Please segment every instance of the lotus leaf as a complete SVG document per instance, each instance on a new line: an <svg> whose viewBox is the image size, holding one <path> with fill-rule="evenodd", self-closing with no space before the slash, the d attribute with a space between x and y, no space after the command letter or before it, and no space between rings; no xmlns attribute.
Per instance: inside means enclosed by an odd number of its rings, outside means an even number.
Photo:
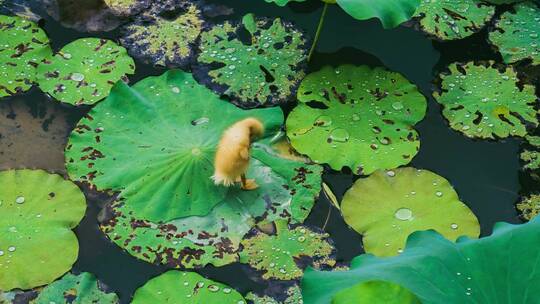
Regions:
<svg viewBox="0 0 540 304"><path fill-rule="evenodd" d="M16 16L8 16L0 15L0 97L12 95L29 90L35 80L36 67L41 63L43 59L51 55L52 51L49 45L49 41L44 31L40 29L36 23L24 19Z"/></svg>
<svg viewBox="0 0 540 304"><path fill-rule="evenodd" d="M450 65L448 74L441 74L442 82L442 92L434 94L435 99L444 106L443 114L449 121L451 127L469 137L476 138L502 138L510 136L526 136L526 127L530 125L537 126L537 111L533 108L537 101L534 87L530 85L524 85L522 89L517 85L518 80L516 73L511 67L503 71L499 70L492 66L481 65L470 62L465 64L454 64Z"/></svg>
<svg viewBox="0 0 540 304"><path fill-rule="evenodd" d="M495 303L503 301L508 304L520 303L531 304L538 302L536 287L540 284L540 275L538 257L540 250L540 218L536 218L527 224L513 225L502 223L495 224L493 235L476 240L463 237L453 243L434 231L426 231L416 232L409 237L404 253L396 257L388 258L379 258L369 255L362 255L353 259L350 271L332 272L320 272L308 269L301 284L305 304L329 303L337 292L363 282L377 280L387 281L400 285L409 290L424 304L447 303Z"/></svg>
<svg viewBox="0 0 540 304"><path fill-rule="evenodd" d="M499 50L505 63L513 63L525 59L531 60L534 65L540 64L540 8L532 2L527 2L515 5L515 12L505 12L500 18L496 25L495 29L489 35L489 39Z"/></svg>
<svg viewBox="0 0 540 304"><path fill-rule="evenodd" d="M382 281L367 281L353 286L338 292L333 298L331 304L349 304L353 298L355 304L421 304L417 297L409 291L399 285Z"/></svg>
<svg viewBox="0 0 540 304"><path fill-rule="evenodd" d="M104 0L105 4L116 14L120 16L129 16L134 15L139 13L150 5L151 0Z"/></svg>
<svg viewBox="0 0 540 304"><path fill-rule="evenodd" d="M39 65L37 71L37 80L41 89L60 101L74 105L93 104L105 98L109 93L112 87L118 80L127 79L125 74L133 74L135 69L134 61L127 53L125 49L109 40L96 38L83 38L74 41L65 46L55 56Z"/></svg>
<svg viewBox="0 0 540 304"><path fill-rule="evenodd" d="M0 172L0 239L0 290L8 291L15 288L28 289L50 283L70 269L78 255L78 244L76 236L71 230L77 225L84 215L86 209L85 198L77 186L57 175L47 173L41 170L28 170L10 170Z"/></svg>
<svg viewBox="0 0 540 304"><path fill-rule="evenodd" d="M414 15L415 11L420 4L420 0L379 0L375 1L369 0L336 0L337 4L350 15L354 18L360 20L365 20L373 18L378 18L381 22L384 28L393 28L410 19Z"/></svg>
<svg viewBox="0 0 540 304"><path fill-rule="evenodd" d="M217 25L202 33L200 47L202 52L198 58L199 65L194 68L195 74L200 81L217 92L231 97L233 103L243 107L251 107L261 105L272 105L286 102L293 96L299 83L304 76L305 63L307 58L306 45L306 39L301 31L288 22L283 21L279 18L273 20L261 18L249 22L250 18L244 18L245 24L235 24L227 22ZM241 40L240 36L241 30L252 30L249 44Z"/></svg>
<svg viewBox="0 0 540 304"><path fill-rule="evenodd" d="M423 118L426 110L426 99L418 91L416 87L398 73L390 72L382 68L370 68L366 66L344 65L336 68L325 67L321 70L308 75L303 81L299 89L298 96L300 103L290 114L286 123L287 134L293 147L299 152L308 155L315 163L328 163L334 170L340 170L346 166L352 169L355 174L369 174L378 169L390 169L409 163L419 150L420 142L417 133L412 126Z"/></svg>
<svg viewBox="0 0 540 304"><path fill-rule="evenodd" d="M133 299L132 304L146 304L150 303L171 304L190 304L209 303L232 304L246 304L244 298L236 291L224 284L207 279L194 272L184 272L172 270L153 278L135 292Z"/></svg>
<svg viewBox="0 0 540 304"><path fill-rule="evenodd" d="M300 288L298 285L294 284L286 289L283 295L281 295L274 297L267 295L260 296L256 294L251 292L246 295L245 299L249 301L253 304L303 304L302 296Z"/></svg>
<svg viewBox="0 0 540 304"><path fill-rule="evenodd" d="M304 270L297 265L296 261L300 260L304 261L309 260L311 264L318 268L323 265L333 266L335 261L332 257L334 249L329 240L329 235L303 226L298 226L294 228L289 228L286 221L281 220L275 222L276 231L275 235L270 235L255 229L253 235L243 239L241 243L242 248L239 254L240 258L240 262L248 264L255 269L262 272L262 278L266 280L272 279L283 280L293 280L301 278Z"/></svg>
<svg viewBox="0 0 540 304"><path fill-rule="evenodd" d="M484 25L490 21L495 12L495 7L475 0L422 0L414 16L419 18L419 22L422 29L429 34L443 40L452 40L465 38L479 31Z"/></svg>
<svg viewBox="0 0 540 304"><path fill-rule="evenodd" d="M102 286L92 274L85 272L77 275L71 274L67 274L59 280L49 285L43 289L33 303L36 304L49 304L53 303L60 304L88 304L92 303L107 304L114 304L119 303L118 296L114 293L110 293L103 290Z"/></svg>
<svg viewBox="0 0 540 304"><path fill-rule="evenodd" d="M414 231L429 229L434 229L450 240L454 240L463 235L478 237L480 230L479 224L476 218L463 202L459 200L458 195L446 179L429 171L410 168L401 168L391 171L377 171L370 176L356 181L351 189L346 192L341 205L342 213L347 224L363 235L364 251L379 256L393 256L403 251L407 237Z"/></svg>
<svg viewBox="0 0 540 304"><path fill-rule="evenodd" d="M186 67L191 62L194 55L195 44L203 28L204 24L200 10L196 4L185 1L175 6L168 6L159 2L154 3L150 9L138 16L134 22L124 27L124 31L120 41L129 51L133 56L155 65L163 66Z"/></svg>
<svg viewBox="0 0 540 304"><path fill-rule="evenodd" d="M283 158L271 148L271 139L279 133L283 120L282 111L278 108L244 111L222 100L208 89L196 83L189 74L174 70L157 77L146 78L131 88L121 82L116 85L108 99L98 105L80 122L71 135L66 149L67 171L74 180L85 181L97 189L119 192L117 201L106 215L102 228L112 240L135 256L150 262L189 267L211 263L221 265L237 260L236 251L242 238L255 223L255 219L272 221L281 218L291 218L293 222L302 222L308 214L320 189L322 169L318 166ZM233 123L247 117L256 117L265 123L266 137L253 145L251 166L248 176L257 180L260 188L253 191L242 191L239 187L229 188L215 186L211 180L215 150L221 133Z"/></svg>
<svg viewBox="0 0 540 304"><path fill-rule="evenodd" d="M290 2L303 2L307 0L264 0L267 2L273 2L279 6L284 6L288 4Z"/></svg>
<svg viewBox="0 0 540 304"><path fill-rule="evenodd" d="M521 218L527 221L529 221L536 217L540 212L540 195L538 194L532 194L528 196L523 198L522 198L520 202L516 205L517 210L519 211L520 215Z"/></svg>

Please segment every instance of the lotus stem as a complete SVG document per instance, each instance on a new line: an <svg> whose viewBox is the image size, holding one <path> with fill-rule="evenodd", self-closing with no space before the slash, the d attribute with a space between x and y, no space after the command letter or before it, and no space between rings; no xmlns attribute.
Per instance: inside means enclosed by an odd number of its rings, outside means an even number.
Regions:
<svg viewBox="0 0 540 304"><path fill-rule="evenodd" d="M315 49L318 42L319 38L324 22L329 3L325 2L319 21L318 25L313 42L310 50L308 56L308 62L310 62L313 53Z"/></svg>

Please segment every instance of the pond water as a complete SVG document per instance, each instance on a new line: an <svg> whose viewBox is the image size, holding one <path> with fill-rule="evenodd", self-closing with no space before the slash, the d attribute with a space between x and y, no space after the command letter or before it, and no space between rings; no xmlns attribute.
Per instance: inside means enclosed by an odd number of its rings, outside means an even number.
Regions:
<svg viewBox="0 0 540 304"><path fill-rule="evenodd" d="M403 26L385 31L376 20L360 22L352 18L336 6L330 6L317 50L309 66L310 71L314 71L325 65L337 65L345 63L384 66L403 75L418 86L420 90L429 100L427 117L416 126L421 138L421 150L411 163L414 167L428 169L448 179L464 201L479 219L482 235L489 235L495 221L520 222L514 206L521 192L540 189L520 174L519 153L520 140L514 138L498 141L474 141L450 129L441 114L441 109L431 96L436 75L451 62L478 59L501 60L500 56L489 47L486 41L487 31L483 31L464 40L448 43L435 42L412 28ZM41 168L65 174L63 151L67 136L78 120L88 111L89 107L74 108L51 101L35 87L30 93L4 99L0 104L0 170L11 168ZM112 289L119 293L122 303L128 303L134 291L148 280L167 269L137 260L106 239L98 227L96 218L100 207L110 199L104 195L85 189L89 207L86 217L76 229L80 244L80 256L73 270L91 272ZM308 33L314 33L323 6L317 1L293 4L283 8L260 1L215 0L206 2L234 7L234 18L251 12L258 16L281 17L293 21ZM321 195L306 223L322 227L331 209L326 228L337 246L338 261L346 262L362 252L361 237L350 229L325 197ZM205 267L199 273L228 284L242 293L252 290L261 291L267 287L262 283L249 280L249 274L239 263L223 267ZM115 39L117 32L82 33L63 27L53 19L46 19L43 24L55 50L76 38L93 36ZM334 191L339 201L356 178L348 172L336 172L326 168L323 179ZM150 75L160 75L165 69L159 69L137 62L137 73L130 77L131 84Z"/></svg>

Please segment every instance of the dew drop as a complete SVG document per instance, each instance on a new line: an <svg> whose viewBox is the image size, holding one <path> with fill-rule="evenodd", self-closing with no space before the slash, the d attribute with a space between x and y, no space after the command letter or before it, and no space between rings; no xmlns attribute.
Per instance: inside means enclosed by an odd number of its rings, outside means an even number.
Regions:
<svg viewBox="0 0 540 304"><path fill-rule="evenodd" d="M300 236L299 238L298 236L298 241L300 242L304 242L305 241L305 237L304 236Z"/></svg>
<svg viewBox="0 0 540 304"><path fill-rule="evenodd" d="M434 194L438 197L442 197L443 193L440 191L438 191Z"/></svg>
<svg viewBox="0 0 540 304"><path fill-rule="evenodd" d="M192 121L191 124L195 126L207 123L211 120L207 117L202 117Z"/></svg>
<svg viewBox="0 0 540 304"><path fill-rule="evenodd" d="M395 171L390 170L386 172L387 176L392 177L394 177L396 175Z"/></svg>
<svg viewBox="0 0 540 304"><path fill-rule="evenodd" d="M332 142L347 142L349 139L349 134L345 129L341 128L336 128L338 129L334 129L330 134L329 138L331 141Z"/></svg>
<svg viewBox="0 0 540 304"><path fill-rule="evenodd" d="M210 285L209 284L208 289L212 292L217 292L219 289L220 288L216 285L212 285L214 284Z"/></svg>
<svg viewBox="0 0 540 304"><path fill-rule="evenodd" d="M8 247L8 251L10 252L14 252L16 249L17 248L13 246L9 246L11 247Z"/></svg>
<svg viewBox="0 0 540 304"><path fill-rule="evenodd" d="M84 80L85 76L83 74L79 73L73 73L70 78L71 78L71 80L79 82L83 80Z"/></svg>
<svg viewBox="0 0 540 304"><path fill-rule="evenodd" d="M23 204L25 201L25 197L22 196L18 196L15 201L17 204Z"/></svg>
<svg viewBox="0 0 540 304"><path fill-rule="evenodd" d="M456 230L458 228L458 224L454 223L453 223L449 226L453 229Z"/></svg>
<svg viewBox="0 0 540 304"><path fill-rule="evenodd" d="M413 215L411 210L407 208L398 208L400 209L396 210L395 215L394 213L395 218L403 221L410 220L412 219Z"/></svg>
<svg viewBox="0 0 540 304"><path fill-rule="evenodd" d="M399 110L403 109L403 104L400 102L395 102L392 104L392 108L396 110Z"/></svg>
<svg viewBox="0 0 540 304"><path fill-rule="evenodd" d="M175 86L171 88L172 92L177 94L180 93L180 88Z"/></svg>
<svg viewBox="0 0 540 304"><path fill-rule="evenodd" d="M317 126L324 127L329 126L332 124L332 120L331 117L325 115L321 115L315 120L314 125Z"/></svg>
<svg viewBox="0 0 540 304"><path fill-rule="evenodd" d="M223 291L226 295L227 294L231 293L232 290L229 288L224 288Z"/></svg>

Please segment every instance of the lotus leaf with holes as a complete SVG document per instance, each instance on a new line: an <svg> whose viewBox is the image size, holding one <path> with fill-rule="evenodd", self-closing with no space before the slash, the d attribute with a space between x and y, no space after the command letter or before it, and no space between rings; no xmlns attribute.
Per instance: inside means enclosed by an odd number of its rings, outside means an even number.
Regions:
<svg viewBox="0 0 540 304"><path fill-rule="evenodd" d="M410 167L387 171L377 171L370 176L356 181L351 189L345 193L341 206L341 210L346 223L363 236L364 251L379 256L394 256L403 250L407 237L412 233L419 230L434 229L450 240L454 240L463 235L478 237L480 230L478 220L467 207L459 199L457 194L447 180L438 175L426 170L419 170Z"/></svg>
<svg viewBox="0 0 540 304"><path fill-rule="evenodd" d="M336 68L326 67L307 76L303 81L299 89L298 96L300 103L290 114L286 123L287 134L293 147L299 152L308 155L315 163L328 163L334 170L340 170L344 167L349 167L357 174L369 174L378 169L390 169L409 163L416 154L420 145L419 136L412 126L423 118L426 110L426 100L414 85L399 74L380 68L372 68L365 66L344 65Z"/></svg>
<svg viewBox="0 0 540 304"><path fill-rule="evenodd" d="M71 230L77 225L84 215L86 208L85 197L76 185L64 179L58 175L46 173L44 170L10 170L0 172L0 241L0 290L8 291L15 288L22 289L28 289L49 283L68 271L76 260L78 255L78 243L77 238Z"/></svg>
<svg viewBox="0 0 540 304"><path fill-rule="evenodd" d="M200 46L201 52L198 58L198 64L194 69L194 73L200 81L217 92L229 96L233 103L246 108L261 105L273 105L288 102L296 91L298 85L303 77L307 55L306 39L301 31L288 22L278 19L259 18L255 20L251 17L242 19L245 23L238 24L227 22L217 25L202 33ZM241 30L251 31L248 44L240 38Z"/></svg>
<svg viewBox="0 0 540 304"><path fill-rule="evenodd" d="M378 258L371 255L362 255L353 259L350 271L321 272L307 269L302 284L303 297L306 304L325 304L330 302L338 292L362 282L377 280L391 282L402 286L417 296L423 304L450 303L497 303L503 299L506 304L533 304L538 302L536 287L540 284L540 275L538 259L540 248L540 218L536 218L529 223L518 225L502 223L496 224L492 235L479 239L460 238L457 243L453 243L434 231L426 231L416 232L409 237L404 253L396 257L388 258Z"/></svg>
<svg viewBox="0 0 540 304"><path fill-rule="evenodd" d="M505 63L513 63L525 59L531 60L534 65L540 64L540 7L531 1L515 5L515 12L505 12L498 21L494 30L489 35L489 39L499 50Z"/></svg>
<svg viewBox="0 0 540 304"><path fill-rule="evenodd" d="M107 97L111 89L116 82L126 77L126 74L133 74L135 70L134 62L124 48L109 40L96 38L83 38L74 41L63 47L55 56L39 65L37 71L37 80L41 89L60 101L74 105L93 104Z"/></svg>
<svg viewBox="0 0 540 304"><path fill-rule="evenodd" d="M224 284L205 278L194 272L184 272L172 270L153 278L135 292L132 303L133 304L164 303L192 304L207 303L234 304L244 304L246 303L241 294Z"/></svg>
<svg viewBox="0 0 540 304"><path fill-rule="evenodd" d="M483 28L485 24L489 22L495 13L495 7L481 3L475 0L422 0L414 16L419 19L419 23L422 30L442 40L453 40L465 38L477 32Z"/></svg>
<svg viewBox="0 0 540 304"><path fill-rule="evenodd" d="M435 99L444 107L443 114L450 123L450 127L472 138L504 138L510 136L525 136L527 132L527 126L538 126L537 113L535 106L537 99L534 87L526 84L521 89L518 84L517 73L510 67L502 71L490 65L475 64L470 62L465 64L452 64L449 68L450 72L441 74L442 82L442 92L434 94Z"/></svg>
<svg viewBox="0 0 540 304"><path fill-rule="evenodd" d="M275 222L276 231L274 235L270 235L255 229L254 234L241 241L242 249L239 254L241 263L245 263L262 273L262 278L266 280L272 279L285 280L293 280L301 278L303 274L303 269L299 267L296 261L301 260L308 259L311 264L318 268L323 265L332 266L336 263L332 256L334 249L330 243L328 234L319 232L303 226L298 226L293 228L289 228L286 221L281 220Z"/></svg>
<svg viewBox="0 0 540 304"><path fill-rule="evenodd" d="M35 80L36 67L41 63L43 59L49 57L52 52L49 44L49 40L44 31L35 23L16 16L8 16L0 15L0 97L9 96L29 90Z"/></svg>

